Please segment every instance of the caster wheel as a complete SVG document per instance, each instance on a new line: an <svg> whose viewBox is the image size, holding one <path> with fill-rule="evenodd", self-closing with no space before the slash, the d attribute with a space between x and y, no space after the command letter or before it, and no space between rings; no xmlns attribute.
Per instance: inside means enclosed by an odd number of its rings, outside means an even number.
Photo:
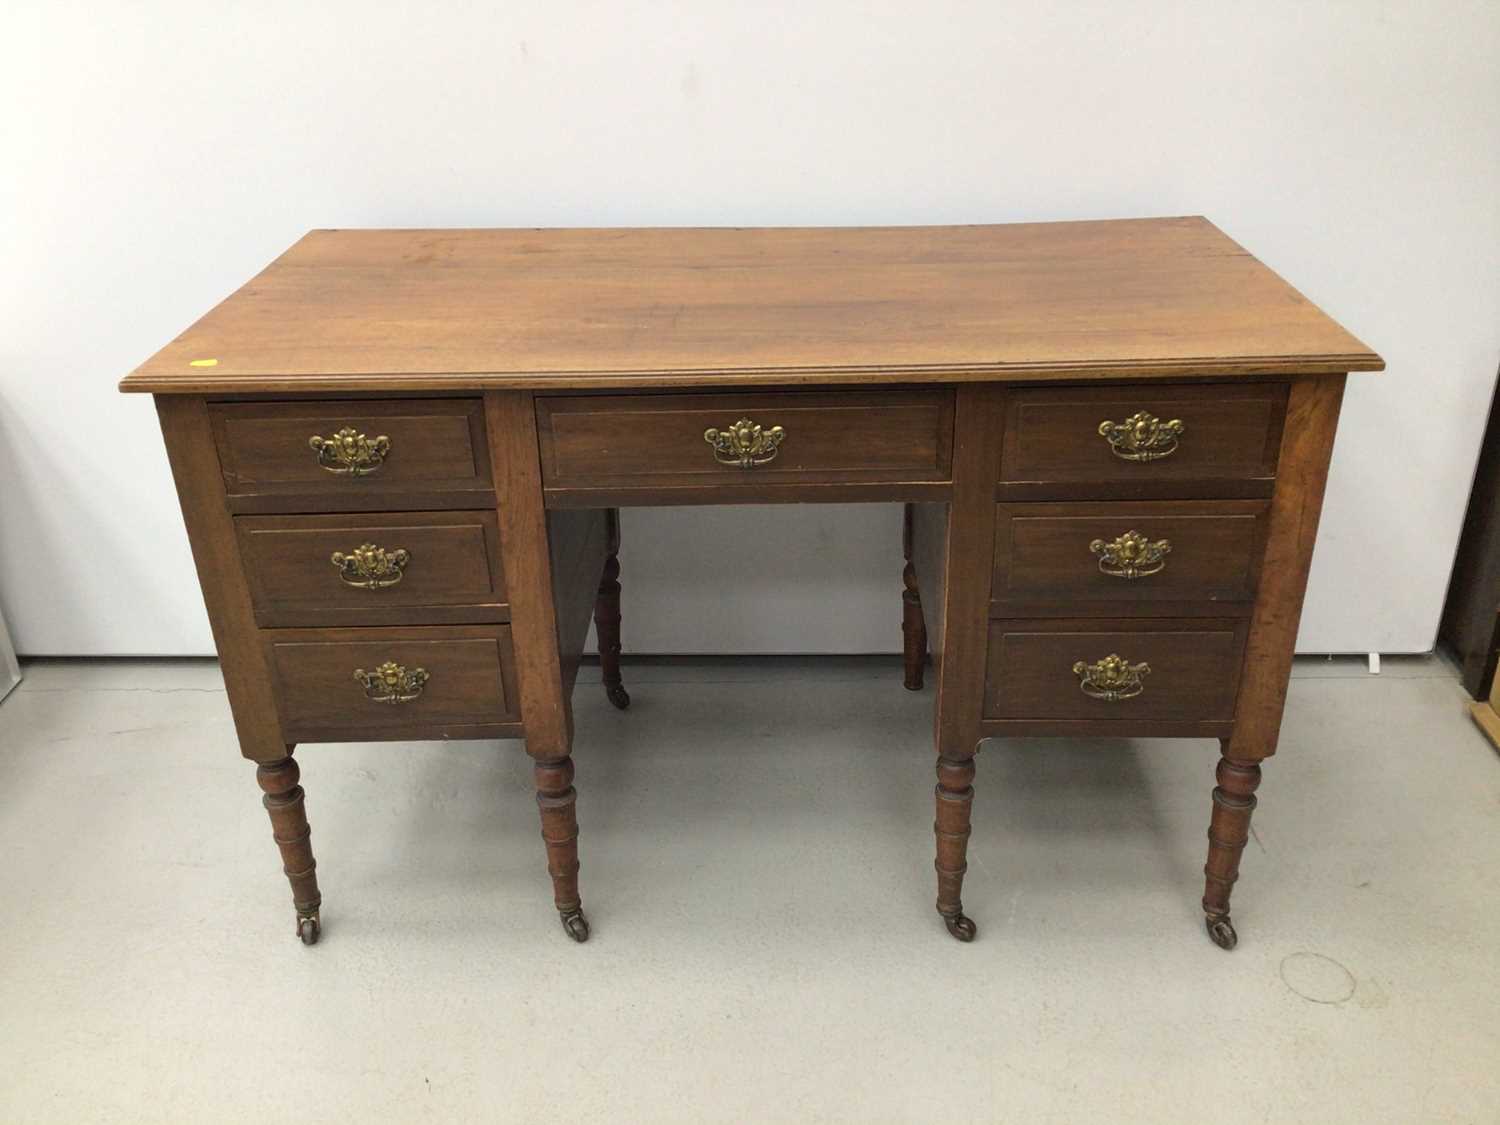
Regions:
<svg viewBox="0 0 1500 1125"><path fill-rule="evenodd" d="M561 920L564 930L575 942L582 943L587 941L590 935L589 923L580 909L561 913Z"/></svg>
<svg viewBox="0 0 1500 1125"><path fill-rule="evenodd" d="M957 940L965 943L972 942L977 935L977 925L968 917L961 913L953 915L944 915L944 921L949 933Z"/></svg>
<svg viewBox="0 0 1500 1125"><path fill-rule="evenodd" d="M308 946L316 944L320 936L320 921L318 915L314 914L309 916L300 916L298 923L298 934L302 943Z"/></svg>
<svg viewBox="0 0 1500 1125"><path fill-rule="evenodd" d="M619 710L628 709L631 701L630 696L622 684L606 685L606 693L610 703Z"/></svg>
<svg viewBox="0 0 1500 1125"><path fill-rule="evenodd" d="M1237 934L1229 918L1207 918L1205 922L1208 934L1215 944L1226 951L1234 949L1237 943Z"/></svg>

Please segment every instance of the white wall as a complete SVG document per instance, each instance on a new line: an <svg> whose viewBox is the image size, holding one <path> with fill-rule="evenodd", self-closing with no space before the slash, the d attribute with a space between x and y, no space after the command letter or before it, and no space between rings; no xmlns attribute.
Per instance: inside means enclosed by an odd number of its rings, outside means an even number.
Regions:
<svg viewBox="0 0 1500 1125"><path fill-rule="evenodd" d="M1432 640L1500 349L1500 4L1343 2L861 3L504 4L327 2L79 4L9 0L0 22L0 601L23 653L185 653L210 651L210 641L149 400L115 395L114 381L312 226L944 223L1206 213L1388 358L1388 373L1352 378L1303 630L1304 650L1426 650ZM646 510L626 514L627 645L649 651L897 649L899 546L896 508ZM746 542L786 544L741 565L716 548L730 524Z"/></svg>

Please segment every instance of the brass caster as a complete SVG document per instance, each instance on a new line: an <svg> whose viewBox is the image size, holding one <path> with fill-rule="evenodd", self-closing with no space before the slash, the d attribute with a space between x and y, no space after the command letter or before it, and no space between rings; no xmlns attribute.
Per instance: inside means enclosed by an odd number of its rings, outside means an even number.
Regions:
<svg viewBox="0 0 1500 1125"><path fill-rule="evenodd" d="M1226 951L1234 949L1237 943L1237 934L1229 918L1225 916L1220 918L1209 917L1205 919L1208 935L1215 944Z"/></svg>
<svg viewBox="0 0 1500 1125"><path fill-rule="evenodd" d="M972 942L977 935L977 926L970 918L961 913L951 915L943 914L944 921L949 933L956 939L965 943Z"/></svg>
<svg viewBox="0 0 1500 1125"><path fill-rule="evenodd" d="M619 710L624 710L628 708L631 702L629 694L621 684L606 685L606 693L610 703Z"/></svg>
<svg viewBox="0 0 1500 1125"><path fill-rule="evenodd" d="M587 941L590 935L590 929L589 924L581 909L560 912L561 922L565 931L575 942L582 943Z"/></svg>
<svg viewBox="0 0 1500 1125"><path fill-rule="evenodd" d="M320 934L320 919L318 913L315 912L309 915L299 915L297 932L303 945L311 946L318 942Z"/></svg>

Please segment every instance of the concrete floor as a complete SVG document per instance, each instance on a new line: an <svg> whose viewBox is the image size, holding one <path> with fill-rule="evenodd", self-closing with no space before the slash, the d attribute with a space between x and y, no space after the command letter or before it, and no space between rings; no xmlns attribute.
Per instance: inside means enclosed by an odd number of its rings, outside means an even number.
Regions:
<svg viewBox="0 0 1500 1125"><path fill-rule="evenodd" d="M649 663L626 667L636 704L620 715L590 681L578 691L577 743L584 897L595 935L582 947L565 939L551 907L526 760L516 743L313 746L300 751L325 902L323 942L303 949L250 766L238 758L217 667L207 662L36 663L0 712L0 1121L644 1121L1404 1122L1500 1120L1500 759L1470 723L1451 669L1435 660L1388 661L1377 678L1355 661L1299 662L1279 756L1269 763L1235 905L1241 946L1227 955L1208 943L1198 910L1215 745L1204 741L1034 741L989 745L981 756L965 904L981 930L972 947L951 941L932 908L930 711L933 695L903 692L894 660Z"/></svg>

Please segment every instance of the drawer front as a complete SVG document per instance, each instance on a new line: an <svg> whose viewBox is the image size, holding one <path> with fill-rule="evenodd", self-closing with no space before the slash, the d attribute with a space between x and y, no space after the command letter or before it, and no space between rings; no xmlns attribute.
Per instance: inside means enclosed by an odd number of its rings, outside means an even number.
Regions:
<svg viewBox="0 0 1500 1125"><path fill-rule="evenodd" d="M210 414L226 488L231 499L320 496L351 510L402 508L404 497L446 493L481 494L491 492L491 476L481 400L477 399L210 404Z"/></svg>
<svg viewBox="0 0 1500 1125"><path fill-rule="evenodd" d="M1265 482L1265 495L1275 474L1287 389L1285 384L1029 388L1007 395L1001 469L1001 484L1044 488L1049 485L1110 485L1149 494L1152 488L1184 482Z"/></svg>
<svg viewBox="0 0 1500 1125"><path fill-rule="evenodd" d="M496 727L520 722L509 626L398 629L271 630L263 633L278 699L284 735L289 742L488 736ZM358 671L370 678L367 683L355 678ZM387 669L389 678L378 677L380 669Z"/></svg>
<svg viewBox="0 0 1500 1125"><path fill-rule="evenodd" d="M236 517L235 526L258 623L264 626L426 624L508 620L496 513L492 510L476 512L424 512L392 514Z"/></svg>
<svg viewBox="0 0 1500 1125"><path fill-rule="evenodd" d="M1026 616L1034 612L1055 612L1075 616L1080 612L1226 613L1249 612L1264 544L1268 503L1263 501L1109 501L1103 502L997 504L992 615Z"/></svg>
<svg viewBox="0 0 1500 1125"><path fill-rule="evenodd" d="M538 399L538 418L545 486L550 489L648 489L703 485L753 488L768 484L946 482L951 476L952 406L951 391L908 392L663 394L659 395L551 397ZM760 428L759 434L735 428L742 419Z"/></svg>
<svg viewBox="0 0 1500 1125"><path fill-rule="evenodd" d="M998 720L1088 720L1129 723L1137 721L1223 722L1233 720L1245 639L1244 620L1155 619L1151 620L1008 620L991 622L986 679L986 718ZM1125 665L1116 671L1099 664L1114 655Z"/></svg>

